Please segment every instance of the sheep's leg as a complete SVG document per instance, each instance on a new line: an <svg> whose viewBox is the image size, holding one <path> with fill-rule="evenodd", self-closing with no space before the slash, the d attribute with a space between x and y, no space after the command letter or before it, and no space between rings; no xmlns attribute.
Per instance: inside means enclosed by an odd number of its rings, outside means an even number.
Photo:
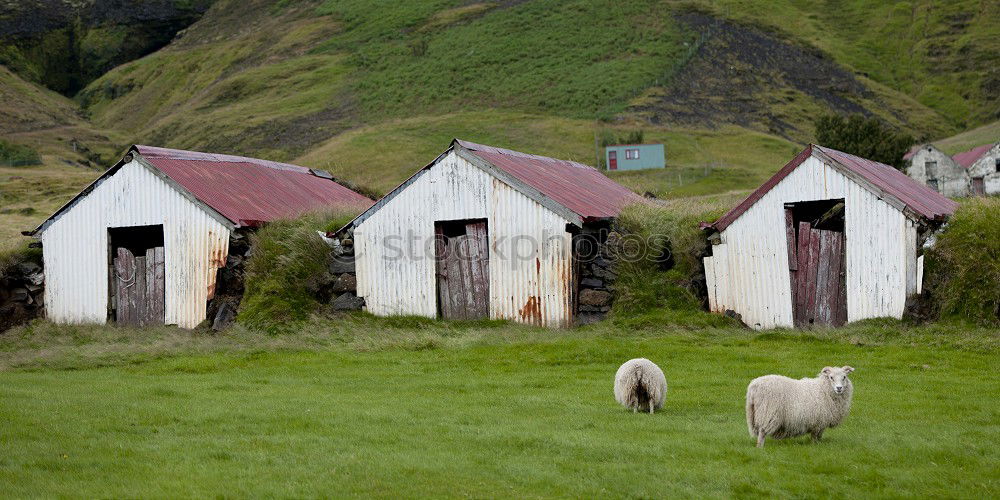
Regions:
<svg viewBox="0 0 1000 500"><path fill-rule="evenodd" d="M654 405L655 407L653 400L650 399L648 403L649 407L649 413L652 414L654 413Z"/></svg>
<svg viewBox="0 0 1000 500"><path fill-rule="evenodd" d="M824 430L821 429L812 433L812 441L815 442L819 442L821 439Z"/></svg>
<svg viewBox="0 0 1000 500"><path fill-rule="evenodd" d="M762 448L764 447L765 435L764 431L761 429L758 430L757 442L757 446L758 448Z"/></svg>

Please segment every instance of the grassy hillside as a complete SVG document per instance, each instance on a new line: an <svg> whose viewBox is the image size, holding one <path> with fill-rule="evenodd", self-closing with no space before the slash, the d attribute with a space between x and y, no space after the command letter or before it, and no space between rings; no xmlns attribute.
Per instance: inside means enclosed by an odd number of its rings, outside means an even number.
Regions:
<svg viewBox="0 0 1000 500"><path fill-rule="evenodd" d="M996 121L956 135L943 139L932 141L935 145L947 154L954 154L966 151L981 145L1000 141L1000 121Z"/></svg>
<svg viewBox="0 0 1000 500"><path fill-rule="evenodd" d="M189 25L205 11L212 0L19 0L15 1L0 1L0 64L12 69L24 78L66 95L73 95L94 79L115 66L149 53L169 43L177 31Z"/></svg>
<svg viewBox="0 0 1000 500"><path fill-rule="evenodd" d="M81 92L81 99L99 125L134 130L137 140L194 148L253 152L285 159L298 157L343 131L422 116L433 118L458 112L500 110L564 119L650 118L646 108L660 106L658 97L700 59L717 59L697 49L712 38L712 25L691 24L683 15L710 4L637 0L622 3L598 0L465 3L443 0L383 4L373 9L369 2L252 2L252 7L238 9L233 1L222 0L168 48L113 70ZM770 48L790 53L773 71L788 75L768 83L753 95L766 106L752 106L731 116L721 112L698 124L699 128L734 124L804 142L811 138L811 119L818 113L834 110L873 113L921 136L952 133L960 121L940 115L950 104L937 107L911 100L888 78L852 74L852 59L840 38L854 20L841 18L839 29L818 29L810 20L799 33L764 22L749 11L787 15L778 5L761 8L720 7L711 12L721 19L733 19L732 30L750 30ZM697 108L715 96L724 108L730 93L747 87L736 78L716 87L698 85L678 97L674 107ZM800 74L819 65L838 77L834 83L798 81ZM653 121L672 120L679 114L674 110ZM892 57L877 55L881 64L894 64ZM753 65L753 59L738 58L739 64Z"/></svg>
<svg viewBox="0 0 1000 500"><path fill-rule="evenodd" d="M839 62L888 87L914 97L922 104L945 116L951 123L962 129L976 126L1000 117L1000 69L1000 3L979 0L878 2L863 0L803 2L792 0L750 2L746 0L700 0L693 2L719 15L767 27L795 40L801 40L826 52Z"/></svg>
<svg viewBox="0 0 1000 500"><path fill-rule="evenodd" d="M650 192L660 197L688 196L749 189L770 176L799 151L801 147L786 140L732 126L713 130L697 130L654 127L638 122L627 122L619 125L597 124L592 120L561 118L535 114L492 110L400 119L349 131L330 139L296 160L303 165L312 165L329 170L339 177L348 178L376 192L386 192L441 153L454 137L504 147L517 148L539 154L596 164L595 130L621 134L641 127L648 142L665 141L668 168L660 170L609 173L615 180L641 193Z"/></svg>
<svg viewBox="0 0 1000 500"><path fill-rule="evenodd" d="M905 330L896 325L860 325L838 332L759 334L736 329L620 328L610 323L571 331L550 331L504 324L457 324L402 318L381 320L362 318L319 322L295 336L193 334L167 328L139 330L79 327L20 329L0 338L0 366L20 361L32 370L0 370L0 432L7 447L0 465L0 487L10 496L271 497L691 497L695 498L928 496L989 498L998 495L997 378L986 376L995 364L996 331L960 332L944 329ZM855 366L853 407L843 426L825 432L822 443L810 444L807 438L770 442L758 450L746 429L743 405L746 385L753 377L774 372L805 378L832 364ZM611 380L620 362L638 355L650 357L664 369L669 385L665 408L653 415L630 413L614 403ZM187 354L163 358L164 350L188 350Z"/></svg>

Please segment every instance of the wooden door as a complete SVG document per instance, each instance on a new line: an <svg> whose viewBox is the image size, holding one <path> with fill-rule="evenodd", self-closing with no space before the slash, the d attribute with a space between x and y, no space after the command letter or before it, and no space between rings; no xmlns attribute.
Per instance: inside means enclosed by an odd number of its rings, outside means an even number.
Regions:
<svg viewBox="0 0 1000 500"><path fill-rule="evenodd" d="M617 170L617 151L609 151L608 154L609 166L609 170Z"/></svg>
<svg viewBox="0 0 1000 500"><path fill-rule="evenodd" d="M814 326L841 326L845 324L847 317L845 251L845 242L844 233L840 231L813 229L810 222L799 222L797 233L788 232L788 238L794 238L794 245L789 244L790 269L792 285L793 319L796 327L807 328Z"/></svg>
<svg viewBox="0 0 1000 500"><path fill-rule="evenodd" d="M164 247L147 248L144 253L136 255L126 247L118 247L114 259L113 295L115 300L115 318L117 323L131 326L164 325Z"/></svg>
<svg viewBox="0 0 1000 500"><path fill-rule="evenodd" d="M985 182L983 177L972 178L972 196L985 196Z"/></svg>
<svg viewBox="0 0 1000 500"><path fill-rule="evenodd" d="M435 222L438 305L440 317L447 319L480 319L489 317L489 259L487 225L485 220Z"/></svg>

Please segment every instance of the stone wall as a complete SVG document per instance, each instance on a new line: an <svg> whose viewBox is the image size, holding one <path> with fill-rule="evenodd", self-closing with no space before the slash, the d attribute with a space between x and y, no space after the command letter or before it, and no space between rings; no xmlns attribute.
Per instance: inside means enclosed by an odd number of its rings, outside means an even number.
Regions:
<svg viewBox="0 0 1000 500"><path fill-rule="evenodd" d="M213 297L209 300L206 318L213 330L220 331L229 327L235 319L244 291L246 263L252 254L252 247L250 243L250 237L253 230L247 228L235 229L230 233L229 248L225 267L221 268L217 271L215 289Z"/></svg>
<svg viewBox="0 0 1000 500"><path fill-rule="evenodd" d="M357 284L353 235L353 226L333 236L329 242L332 248L328 269L330 276L326 290L325 297L334 311L344 311L361 310L365 304L364 299L357 296Z"/></svg>
<svg viewBox="0 0 1000 500"><path fill-rule="evenodd" d="M614 230L609 222L586 224L574 237L574 251L577 262L578 288L575 313L577 324L590 324L604 319L610 311L613 300L614 284L617 277L613 267L614 259L612 249L615 241L619 239L619 233Z"/></svg>
<svg viewBox="0 0 1000 500"><path fill-rule="evenodd" d="M12 266L0 275L0 333L10 328L27 322L35 318L44 316L44 276L42 268L38 263L28 261L20 263Z"/></svg>

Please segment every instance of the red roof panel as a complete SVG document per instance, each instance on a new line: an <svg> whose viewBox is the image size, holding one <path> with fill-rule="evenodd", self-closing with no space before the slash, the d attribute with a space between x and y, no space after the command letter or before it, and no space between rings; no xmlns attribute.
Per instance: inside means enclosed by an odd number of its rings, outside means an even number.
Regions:
<svg viewBox="0 0 1000 500"><path fill-rule="evenodd" d="M955 162L964 168L968 169L978 160L992 148L996 144L985 144L987 145L982 145L967 151L957 154L952 157Z"/></svg>
<svg viewBox="0 0 1000 500"><path fill-rule="evenodd" d="M585 219L596 219L616 217L626 205L646 202L643 198L627 188L613 181L594 168L577 162L562 160L483 145L456 139L458 144L489 163L506 172Z"/></svg>
<svg viewBox="0 0 1000 500"><path fill-rule="evenodd" d="M891 166L846 153L816 145L816 149L822 152L845 167L861 175L870 182L889 194L897 198L910 208L923 217L934 220L951 215L959 205L926 185L911 178L904 173Z"/></svg>
<svg viewBox="0 0 1000 500"><path fill-rule="evenodd" d="M821 153L841 166L859 175L884 192L898 199L913 211L926 219L935 220L951 215L958 206L956 202L947 198L925 185L913 179L891 166L817 145L810 145L801 152L772 177L740 203L710 226L719 232L725 229L783 179L802 164L807 159L817 152Z"/></svg>
<svg viewBox="0 0 1000 500"><path fill-rule="evenodd" d="M186 189L198 199L235 223L242 225L254 225L323 208L339 208L362 211L373 203L370 199L329 179L315 175L310 169L295 165L244 157L203 153L138 145L133 148L147 161Z"/></svg>

